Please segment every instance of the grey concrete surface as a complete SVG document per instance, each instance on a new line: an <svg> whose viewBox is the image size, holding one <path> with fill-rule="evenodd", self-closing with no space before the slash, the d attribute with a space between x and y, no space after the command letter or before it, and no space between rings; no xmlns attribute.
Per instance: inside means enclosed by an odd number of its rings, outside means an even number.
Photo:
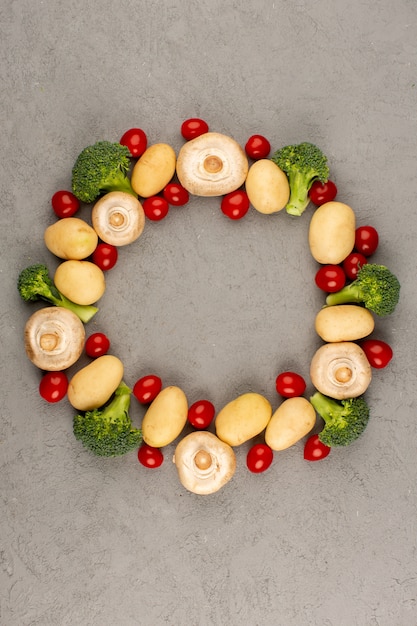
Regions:
<svg viewBox="0 0 417 626"><path fill-rule="evenodd" d="M9 626L417 626L416 499L416 306L417 8L414 0L353 0L347 4L327 0L183 1L4 0L0 9L1 125L1 388L0 624ZM72 164L83 147L101 139L116 141L127 128L141 126L151 142L168 141L177 151L182 144L179 128L184 119L196 116L206 118L211 129L229 134L243 144L252 133L266 134L274 149L286 144L312 140L325 150L340 199L353 207L359 224L372 223L380 232L380 247L373 260L387 264L402 280L401 304L390 318L378 319L374 335L391 343L395 357L385 370L376 371L367 395L372 413L367 432L351 447L334 451L324 462L309 464L303 460L303 442L275 456L273 465L264 475L251 475L245 467L246 445L236 449L238 468L233 481L216 495L198 498L182 489L171 461L174 443L165 450L165 463L157 470L144 470L133 453L118 459L95 459L73 438L70 404L48 405L38 395L39 372L25 357L22 334L25 321L37 307L20 302L15 284L19 271L32 262L46 262L52 270L57 262L43 245L43 229L54 220L49 201L56 189L69 187ZM284 369L296 369L309 380L309 360L320 342L313 329L314 316L324 300L313 283L317 267L308 251L307 234L312 207L298 220L281 213L267 218L251 210L242 222L231 222L219 212L219 199L192 199L186 207L172 208L163 223L147 223L140 241L121 251L119 263L107 278L107 290L87 333L100 329L111 337L112 353L123 359L128 385L150 370L184 389L190 403L205 396L219 409L238 394L251 390L263 393L276 409L280 401L274 389L275 376ZM132 419L139 426L144 409L133 403Z"/></svg>

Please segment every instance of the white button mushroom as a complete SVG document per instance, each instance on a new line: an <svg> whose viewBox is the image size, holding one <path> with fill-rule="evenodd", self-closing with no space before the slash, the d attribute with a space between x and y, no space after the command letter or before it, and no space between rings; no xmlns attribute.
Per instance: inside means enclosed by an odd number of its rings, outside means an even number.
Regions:
<svg viewBox="0 0 417 626"><path fill-rule="evenodd" d="M129 193L113 191L106 194L99 199L92 208L92 223L94 229L103 242L116 246L123 246L131 243L137 239L143 231L145 224L145 214L142 206L139 200Z"/></svg>
<svg viewBox="0 0 417 626"><path fill-rule="evenodd" d="M358 344L351 342L327 343L318 349L312 359L310 369L310 375L312 383L320 393L336 399L345 399L357 397L365 392L371 381L372 376L371 367L365 353Z"/></svg>

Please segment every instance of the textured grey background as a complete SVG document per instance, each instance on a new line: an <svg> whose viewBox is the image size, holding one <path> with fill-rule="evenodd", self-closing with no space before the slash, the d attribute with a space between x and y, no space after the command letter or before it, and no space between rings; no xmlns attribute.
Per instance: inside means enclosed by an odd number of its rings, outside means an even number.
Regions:
<svg viewBox="0 0 417 626"><path fill-rule="evenodd" d="M0 12L1 120L1 396L0 623L4 626L417 626L416 504L415 327L416 220L417 10L415 0L352 0L348 5L325 0L195 1L3 0ZM72 411L67 402L51 407L38 397L39 373L24 356L22 329L33 307L20 301L14 286L18 272L29 263L43 261L53 268L55 261L43 246L43 230L53 220L49 199L58 188L69 188L72 164L83 147L100 139L117 140L128 127L141 126L151 142L166 141L179 149L181 121L194 115L207 119L211 129L229 134L242 143L253 133L266 134L274 147L306 140L319 144L327 154L340 199L353 206L360 224L372 223L380 232L380 248L374 259L389 265L402 281L402 302L394 315L377 323L376 335L392 344L395 355L388 369L377 372L367 395L373 415L365 435L348 449L335 451L323 463L309 464L302 459L302 443L277 456L268 473L254 477L245 468L246 447L237 450L238 470L232 483L213 497L197 497L182 490L171 462L173 445L165 451L166 461L158 471L144 470L133 453L121 459L93 459L72 436ZM122 251L95 319L87 329L108 332L114 353L124 360L128 385L151 370L183 388L191 402L206 396L219 408L244 390L263 392L276 408L275 375L290 367L308 377L309 361L319 342L312 325L323 298L312 282L317 268L308 253L307 234L311 208L298 220L282 214L268 217L250 212L242 222L232 223L220 213L218 199L196 200L175 210L162 223L148 223L138 243ZM143 412L136 402L131 415L138 425Z"/></svg>

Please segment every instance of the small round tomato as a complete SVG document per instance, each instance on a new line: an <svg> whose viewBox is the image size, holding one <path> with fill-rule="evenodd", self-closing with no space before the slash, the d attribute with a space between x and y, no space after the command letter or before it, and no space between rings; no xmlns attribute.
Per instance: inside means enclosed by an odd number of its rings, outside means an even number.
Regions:
<svg viewBox="0 0 417 626"><path fill-rule="evenodd" d="M270 466L273 460L273 452L271 448L266 444L259 443L252 446L249 450L247 454L246 463L249 470L253 473L260 473L266 471Z"/></svg>
<svg viewBox="0 0 417 626"><path fill-rule="evenodd" d="M101 242L97 246L92 255L92 261L103 271L107 271L111 269L116 265L118 258L118 252L117 248L113 245L107 243Z"/></svg>
<svg viewBox="0 0 417 626"><path fill-rule="evenodd" d="M276 379L276 389L278 393L282 396L287 398L294 397L302 396L306 388L306 383L303 377L297 373L289 371L286 371L279 374Z"/></svg>
<svg viewBox="0 0 417 626"><path fill-rule="evenodd" d="M378 247L379 241L379 236L377 231L374 227L370 226L361 226L356 229L355 234L355 249L359 252L365 256L371 256L375 252Z"/></svg>
<svg viewBox="0 0 417 626"><path fill-rule="evenodd" d="M245 216L248 211L250 206L250 202L248 196L246 192L242 190L236 190L226 195L222 198L221 205L221 209L224 215L228 217L233 220L238 220Z"/></svg>
<svg viewBox="0 0 417 626"><path fill-rule="evenodd" d="M141 464L145 467L150 468L156 468L161 466L164 460L163 452L158 448L153 447L143 442L138 451L138 459Z"/></svg>
<svg viewBox="0 0 417 626"><path fill-rule="evenodd" d="M194 427L198 429L204 429L208 428L214 417L215 413L215 407L210 401L206 400L199 400L190 406L188 412L188 420L190 424Z"/></svg>
<svg viewBox="0 0 417 626"><path fill-rule="evenodd" d="M186 204L189 200L189 193L181 184L173 182L166 185L163 191L163 196L168 203L175 206L182 206Z"/></svg>
<svg viewBox="0 0 417 626"><path fill-rule="evenodd" d="M43 399L50 403L58 402L66 396L68 385L68 379L64 371L52 371L46 373L42 378L39 385L39 393Z"/></svg>
<svg viewBox="0 0 417 626"><path fill-rule="evenodd" d="M135 384L133 388L133 393L139 402L143 404L147 404L153 401L162 389L162 381L157 375L151 374L141 377Z"/></svg>
<svg viewBox="0 0 417 626"><path fill-rule="evenodd" d="M105 334L100 332L96 332L89 336L86 341L85 346L86 355L92 358L96 358L105 355L108 351L110 347L110 342L108 338Z"/></svg>
<svg viewBox="0 0 417 626"><path fill-rule="evenodd" d="M251 159L255 160L264 159L269 155L271 148L270 142L263 136L258 134L250 136L245 145L245 149L246 153Z"/></svg>
<svg viewBox="0 0 417 626"><path fill-rule="evenodd" d="M318 433L310 436L307 440L305 444L304 451L304 459L308 461L317 461L321 460L325 458L330 454L331 448L320 441Z"/></svg>
<svg viewBox="0 0 417 626"><path fill-rule="evenodd" d="M141 156L145 151L147 147L147 138L146 134L142 129L138 128L131 128L125 132L121 138L119 143L127 147L131 153L132 157L137 158Z"/></svg>
<svg viewBox="0 0 417 626"><path fill-rule="evenodd" d="M309 191L309 198L317 207L327 202L333 201L337 194L337 189L336 184L329 180L325 184L319 181L315 181L312 185Z"/></svg>
<svg viewBox="0 0 417 626"><path fill-rule="evenodd" d="M367 339L359 343L364 351L367 358L371 366L378 369L386 367L393 357L393 350L387 343L381 340L373 339Z"/></svg>
<svg viewBox="0 0 417 626"><path fill-rule="evenodd" d="M73 193L63 190L61 190L54 193L51 200L52 208L56 215L60 218L64 218L73 216L80 208L80 203L77 197Z"/></svg>
<svg viewBox="0 0 417 626"><path fill-rule="evenodd" d="M169 205L167 200L160 196L155 196L147 197L143 202L143 207L145 214L147 218L153 221L159 221L166 217L168 213L169 209Z"/></svg>
<svg viewBox="0 0 417 626"><path fill-rule="evenodd" d="M357 252L353 252L349 254L343 262L343 269L347 277L352 280L356 280L359 269L368 262L365 256Z"/></svg>
<svg viewBox="0 0 417 626"><path fill-rule="evenodd" d="M181 133L185 140L189 140L193 139L209 131L209 125L203 120L199 118L191 118L186 120L182 124L181 129Z"/></svg>
<svg viewBox="0 0 417 626"><path fill-rule="evenodd" d="M343 288L346 282L346 276L343 268L337 265L322 265L317 272L315 278L316 285L322 290L329 293L336 292Z"/></svg>

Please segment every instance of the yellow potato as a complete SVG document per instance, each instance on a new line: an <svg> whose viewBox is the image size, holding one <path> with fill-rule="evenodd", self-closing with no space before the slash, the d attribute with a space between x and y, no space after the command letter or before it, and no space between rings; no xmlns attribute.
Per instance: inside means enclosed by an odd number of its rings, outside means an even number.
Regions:
<svg viewBox="0 0 417 626"><path fill-rule="evenodd" d="M285 173L270 159L260 159L250 166L245 183L246 192L253 207L262 214L269 214L277 212L283 209L289 200L290 190L288 179Z"/></svg>
<svg viewBox="0 0 417 626"><path fill-rule="evenodd" d="M105 289L105 281L104 272L96 265L90 261L78 260L66 260L57 267L54 277L54 281L57 288L64 296L75 303L82 305L90 305L98 301L104 293Z"/></svg>
<svg viewBox="0 0 417 626"><path fill-rule="evenodd" d="M295 444L307 434L309 433L314 426L316 421L316 414L315 410L309 401L302 397L293 397L285 400L274 413L266 428L265 435L265 441L270 448L276 451L284 450Z"/></svg>
<svg viewBox="0 0 417 626"><path fill-rule="evenodd" d="M64 259L85 259L93 253L98 243L98 236L96 232L88 223L81 219L76 217L69 217L58 221L46 228L44 235L44 242L49 251L58 257Z"/></svg>
<svg viewBox="0 0 417 626"><path fill-rule="evenodd" d="M227 404L218 414L215 420L215 427L218 438L232 446L237 446L256 436L264 430L272 414L272 408L268 400L258 393L250 392L241 395Z"/></svg>
<svg viewBox="0 0 417 626"><path fill-rule="evenodd" d="M351 305L347 304L326 307L320 310L316 316L315 323L315 328L318 335L326 342L354 341L368 336L373 330L375 325L375 321L372 314L369 310L358 305Z"/></svg>
<svg viewBox="0 0 417 626"><path fill-rule="evenodd" d="M311 253L313 257L318 263L325 264L339 264L348 256L354 247L355 239L355 215L350 206L340 202L332 201L324 204L317 208L311 219L309 229L309 244Z"/></svg>
<svg viewBox="0 0 417 626"><path fill-rule="evenodd" d="M83 411L91 410L103 406L110 398L121 382L124 374L124 368L122 362L117 357L110 355L104 355L97 358L89 364L77 372L72 378L69 383L67 394L68 399L71 405L78 410Z"/></svg>
<svg viewBox="0 0 417 626"><path fill-rule="evenodd" d="M143 439L148 445L159 448L163 447L169 444L179 436L187 421L188 411L188 404L187 399L183 391L179 387L171 386L163 389L156 397L149 407L144 416L142 423L142 431Z"/></svg>
<svg viewBox="0 0 417 626"><path fill-rule="evenodd" d="M172 178L175 172L176 164L176 155L174 150L170 145L163 143L158 143L149 147L138 160L133 169L131 179L131 183L134 190L139 196L146 198L154 195L160 192Z"/></svg>

